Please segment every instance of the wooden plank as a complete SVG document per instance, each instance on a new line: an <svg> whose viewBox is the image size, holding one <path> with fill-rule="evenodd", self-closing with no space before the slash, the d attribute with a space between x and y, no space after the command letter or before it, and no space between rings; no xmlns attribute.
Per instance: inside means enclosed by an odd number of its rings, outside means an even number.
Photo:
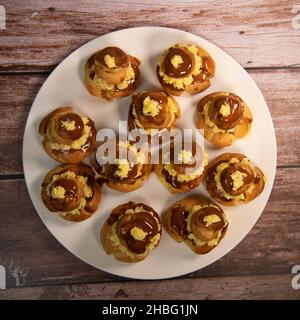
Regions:
<svg viewBox="0 0 300 320"><path fill-rule="evenodd" d="M296 3L292 0L282 1L278 0L272 1L257 0L245 3L243 0L230 2L218 1L158 1L154 2L144 1L100 1L95 0L83 1L33 1L13 1L5 0L2 4L6 7L7 15L7 29L0 31L0 71L37 70L50 70L71 52L79 46L96 37L109 32L123 28L150 25L171 27L181 29L203 37L224 49L245 67L300 66L298 51L300 43L299 30L293 29L292 24L292 18L297 14L290 12Z"/></svg>
<svg viewBox="0 0 300 320"><path fill-rule="evenodd" d="M96 299L149 300L175 300L179 299L196 300L235 299L300 299L300 290L294 290L291 286L291 274L283 274L281 275L243 276L191 279L181 279L161 281L140 281L109 283L80 284L76 285L48 286L29 288L8 289L0 291L0 299L73 299Z"/></svg>
<svg viewBox="0 0 300 320"><path fill-rule="evenodd" d="M0 244L0 264L7 269L7 287L30 286L40 286L60 284L68 284L119 281L120 278L95 269L80 261L59 244L51 235L44 226L33 208L27 193L23 180L0 180ZM267 207L256 225L247 237L232 251L224 257L210 266L184 277L193 278L215 276L229 276L290 273L292 266L300 262L299 244L300 240L300 217L299 213L300 205L300 168L278 168L275 185Z"/></svg>
<svg viewBox="0 0 300 320"><path fill-rule="evenodd" d="M263 71L251 71L250 73L262 91L269 106L273 119L276 131L278 150L278 165L295 165L300 164L300 130L299 121L300 123L300 96L299 71L295 70L265 70ZM0 77L0 108L2 116L0 118L0 152L1 156L0 169L0 174L19 174L23 172L22 163L22 145L23 133L26 120L30 107L35 96L46 77L47 76L28 76L4 76Z"/></svg>

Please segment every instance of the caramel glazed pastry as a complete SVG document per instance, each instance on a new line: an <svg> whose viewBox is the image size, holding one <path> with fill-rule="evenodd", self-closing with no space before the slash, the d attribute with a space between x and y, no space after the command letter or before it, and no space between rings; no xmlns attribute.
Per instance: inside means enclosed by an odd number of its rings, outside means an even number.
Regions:
<svg viewBox="0 0 300 320"><path fill-rule="evenodd" d="M170 236L178 242L185 242L196 254L203 254L207 253L217 246L222 238L223 238L227 230L228 224L226 217L223 211L220 207L209 200L199 195L193 195L195 196L190 196L176 203L163 214L163 225Z"/></svg>
<svg viewBox="0 0 300 320"><path fill-rule="evenodd" d="M49 156L55 160L64 163L77 163L83 160L92 152L96 137L96 131L94 123L90 118L81 116L79 114L75 113L73 107L61 107L56 109L44 118L39 125L39 132L43 137L42 145Z"/></svg>
<svg viewBox="0 0 300 320"><path fill-rule="evenodd" d="M241 203L248 203L260 195L264 188L266 178L261 170L257 167L252 166L249 159L242 154L234 153L224 153L211 162L207 170L206 180L206 184L208 192L215 200L224 205L231 206Z"/></svg>
<svg viewBox="0 0 300 320"><path fill-rule="evenodd" d="M56 212L64 219L77 222L85 220L91 217L96 210L101 200L101 189L99 184L95 179L95 174L90 166L83 164L73 164L60 166L50 171L43 180L42 185L41 197L48 210L52 212Z"/></svg>
<svg viewBox="0 0 300 320"><path fill-rule="evenodd" d="M163 92L158 90L152 91L144 91L132 97L132 102L129 109L128 118L128 127L129 131L136 129L140 129L144 133L152 136L156 134L159 134L161 130L174 128L181 114L179 106L174 98Z"/></svg>
<svg viewBox="0 0 300 320"><path fill-rule="evenodd" d="M252 114L249 108L243 100L235 94L227 92L217 92L208 95L202 99L197 105L196 122L197 128L204 129L204 137L218 147L223 147L231 145L235 140L245 137L250 130L252 122Z"/></svg>
<svg viewBox="0 0 300 320"><path fill-rule="evenodd" d="M215 64L212 58L207 51L202 48L195 45L181 44L177 44L167 49L160 59L156 71L158 79L165 90L170 94L177 96L181 95L185 91L191 94L195 94L203 91L210 86L210 79L214 76L215 70Z"/></svg>
<svg viewBox="0 0 300 320"><path fill-rule="evenodd" d="M101 242L107 254L113 254L117 260L125 262L137 262L146 258L151 251L157 247L160 241L162 229L160 219L157 213L150 207L142 203L129 202L119 206L112 210L111 214L102 227L101 232Z"/></svg>
<svg viewBox="0 0 300 320"><path fill-rule="evenodd" d="M116 47L107 47L92 55L87 61L85 65L85 84L88 90L92 95L102 97L108 101L114 98L126 97L132 94L137 87L137 83L140 73L139 69L140 61L136 58L126 54L124 51Z"/></svg>
<svg viewBox="0 0 300 320"><path fill-rule="evenodd" d="M150 153L146 153L139 149L138 149L128 141L119 141L115 144L111 144L115 150L116 157L109 159L108 151L106 148L102 156L96 152L101 145L96 148L93 156L92 163L95 169L100 176L100 180L107 184L107 186L115 190L123 192L131 192L141 187L146 179L148 178L152 170L150 155Z"/></svg>
<svg viewBox="0 0 300 320"><path fill-rule="evenodd" d="M164 159L164 156L169 155L165 152L160 164L154 164L154 170L162 184L172 193L187 192L197 187L200 183L206 167L208 163L208 156L200 147L194 140L191 145L185 149L181 148L181 150L176 154L173 142L170 147L170 158L167 160Z"/></svg>

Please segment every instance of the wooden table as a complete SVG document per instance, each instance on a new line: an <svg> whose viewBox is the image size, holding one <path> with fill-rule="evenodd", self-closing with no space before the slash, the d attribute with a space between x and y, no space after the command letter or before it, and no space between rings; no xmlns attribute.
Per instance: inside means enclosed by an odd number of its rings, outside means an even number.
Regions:
<svg viewBox="0 0 300 320"><path fill-rule="evenodd" d="M36 299L67 298L175 299L179 298L196 299L234 298L245 299L264 299L271 298L300 299L300 291L291 288L292 266L300 263L300 61L300 19L294 18L297 12L296 0L242 1L119 1L49 1L11 1L5 0L0 3L5 6L7 15L6 30L0 30L0 143L0 264L7 268L7 290L0 290L0 299L13 298L32 298ZM256 225L244 241L222 259L203 269L180 278L163 281L136 281L117 277L93 268L79 260L59 244L43 225L32 205L25 186L22 165L22 138L26 119L33 100L42 84L56 65L77 47L98 36L117 29L144 25L167 26L189 31L207 39L228 52L247 70L261 89L270 109L276 130L278 149L278 160L275 184L267 207Z"/></svg>

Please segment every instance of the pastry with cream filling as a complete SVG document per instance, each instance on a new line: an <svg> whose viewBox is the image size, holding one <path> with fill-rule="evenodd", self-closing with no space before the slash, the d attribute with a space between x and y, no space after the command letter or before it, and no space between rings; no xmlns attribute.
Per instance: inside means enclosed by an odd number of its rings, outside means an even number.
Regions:
<svg viewBox="0 0 300 320"><path fill-rule="evenodd" d="M62 163L77 163L83 161L92 152L94 144L96 140L96 131L94 123L89 117L82 116L75 112L72 107L61 107L56 109L44 118L39 125L39 133L43 138L42 145L49 156L55 160Z"/></svg>
<svg viewBox="0 0 300 320"><path fill-rule="evenodd" d="M178 193L190 191L199 186L208 163L208 159L207 155L197 143L194 141L187 146L183 146L178 151L175 147L174 143L171 143L170 148L170 154L162 150L163 154L160 164L153 164L154 170L160 181L171 193ZM166 155L168 159L165 158Z"/></svg>
<svg viewBox="0 0 300 320"><path fill-rule="evenodd" d="M107 47L92 55L87 61L85 65L85 84L88 90L92 95L104 98L109 101L115 98L119 98L129 96L135 91L140 73L139 69L140 61L136 58L125 53L124 51L117 47Z"/></svg>
<svg viewBox="0 0 300 320"><path fill-rule="evenodd" d="M101 242L107 254L113 254L116 259L125 262L136 262L144 260L148 255L152 251L157 247L160 241L162 229L160 219L154 209L142 203L135 203L131 201L114 208L102 227L101 232Z"/></svg>
<svg viewBox="0 0 300 320"><path fill-rule="evenodd" d="M206 186L209 193L215 200L224 205L231 206L241 203L248 203L260 195L264 188L266 178L263 173L259 168L252 165L247 157L242 154L236 153L224 153L210 163L207 170L206 181Z"/></svg>
<svg viewBox="0 0 300 320"><path fill-rule="evenodd" d="M210 79L214 76L215 70L215 64L212 58L208 52L199 46L188 44L176 44L166 50L159 60L156 71L159 80L162 86L169 94L177 96L181 95L185 91L192 95L203 91L210 86Z"/></svg>
<svg viewBox="0 0 300 320"><path fill-rule="evenodd" d="M146 179L148 178L152 170L152 166L150 162L150 154L145 152L142 150L135 147L135 145L127 141L117 141L117 143L112 142L108 144L110 148L103 148L100 144L94 151L92 162L95 169L100 176L100 179L109 187L115 190L123 192L131 192L141 187ZM113 151L112 158L108 153ZM100 155L100 148L102 148Z"/></svg>
<svg viewBox="0 0 300 320"><path fill-rule="evenodd" d="M43 180L41 195L43 202L49 211L58 213L61 218L71 221L79 222L90 218L96 210L101 200L101 186L95 179L95 175L91 167L85 164L82 163L78 164L71 164L60 166L50 171Z"/></svg>
<svg viewBox="0 0 300 320"><path fill-rule="evenodd" d="M151 91L143 91L136 95L132 96L132 102L129 109L128 118L128 125L129 131L133 129L138 129L142 130L145 134L152 135L159 133L159 131L166 129L170 130L170 129L174 128L181 114L179 106L175 99L169 95L161 91L157 90Z"/></svg>
<svg viewBox="0 0 300 320"><path fill-rule="evenodd" d="M197 106L196 119L196 126L200 129L204 129L204 137L216 146L219 147L223 147L231 145L235 140L243 138L250 131L252 123L252 114L246 103L238 96L229 92L215 92L201 99Z"/></svg>
<svg viewBox="0 0 300 320"><path fill-rule="evenodd" d="M179 243L184 242L197 254L206 254L216 247L224 236L227 230L228 224L226 217L221 207L200 195L193 195L181 200L176 203L164 213L162 219L164 227L170 236Z"/></svg>

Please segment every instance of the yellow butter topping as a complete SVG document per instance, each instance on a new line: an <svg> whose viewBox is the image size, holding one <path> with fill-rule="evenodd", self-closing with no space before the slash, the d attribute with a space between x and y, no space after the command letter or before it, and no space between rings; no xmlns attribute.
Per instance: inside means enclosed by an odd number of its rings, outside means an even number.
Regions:
<svg viewBox="0 0 300 320"><path fill-rule="evenodd" d="M72 121L66 120L68 121L61 121L61 126L65 128L68 131L72 131L76 129L75 125L75 121L74 120Z"/></svg>
<svg viewBox="0 0 300 320"><path fill-rule="evenodd" d="M179 55L174 55L171 59L171 63L175 68L179 68L178 67L182 62L183 64L183 60L181 56Z"/></svg>
<svg viewBox="0 0 300 320"><path fill-rule="evenodd" d="M105 55L104 57L104 61L106 65L110 68L115 68L116 66L115 59L116 58L109 55Z"/></svg>
<svg viewBox="0 0 300 320"><path fill-rule="evenodd" d="M206 227L209 227L211 224L216 223L221 221L220 217L219 216L215 214L210 214L212 215L205 216L203 220L205 223L206 221Z"/></svg>
<svg viewBox="0 0 300 320"><path fill-rule="evenodd" d="M130 232L131 236L136 240L141 241L145 239L145 237L149 234L146 232L142 229L135 226L130 230Z"/></svg>
<svg viewBox="0 0 300 320"><path fill-rule="evenodd" d="M130 165L127 159L116 159L116 163L118 166L118 170L116 171L116 175L122 179L127 177L130 170Z"/></svg>
<svg viewBox="0 0 300 320"><path fill-rule="evenodd" d="M51 189L51 197L54 199L64 199L65 197L65 190L62 186L58 186Z"/></svg>
<svg viewBox="0 0 300 320"><path fill-rule="evenodd" d="M152 99L148 96L144 99L143 104L143 113L147 115L152 115L150 116L154 117L159 114L159 112L162 107L158 102L158 101Z"/></svg>
<svg viewBox="0 0 300 320"><path fill-rule="evenodd" d="M192 159L192 152L188 150L183 149L183 150L180 151L178 155L178 160L184 164L185 164L189 163Z"/></svg>
<svg viewBox="0 0 300 320"><path fill-rule="evenodd" d="M248 175L246 175L246 174L239 171L235 171L235 172L231 174L232 181L233 183L232 190L235 191L241 187L244 183L243 178Z"/></svg>
<svg viewBox="0 0 300 320"><path fill-rule="evenodd" d="M220 114L225 117L229 115L231 110L230 105L226 103L225 103L220 107L219 112Z"/></svg>

